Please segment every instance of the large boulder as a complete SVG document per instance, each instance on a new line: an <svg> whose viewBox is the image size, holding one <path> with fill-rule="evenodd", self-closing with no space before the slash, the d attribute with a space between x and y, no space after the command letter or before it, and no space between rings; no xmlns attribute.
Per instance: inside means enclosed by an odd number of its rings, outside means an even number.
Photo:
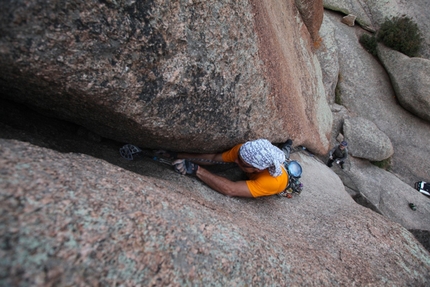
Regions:
<svg viewBox="0 0 430 287"><path fill-rule="evenodd" d="M60 153L13 140L1 139L0 144L0 177L2 221L2 271L0 284L5 286L18 285L40 286L59 285L147 286L152 285L174 286L185 285L269 285L273 286L310 285L328 286L337 285L403 285L424 286L429 279L430 255L407 230L372 211L356 204L345 191L338 177L314 158L295 153L294 159L299 160L304 169L303 180L305 188L301 195L290 199L275 196L257 199L237 199L220 195L192 177L182 176L150 160L121 163L126 168L135 165L142 174L138 174L89 156L70 153Z"/></svg>
<svg viewBox="0 0 430 287"><path fill-rule="evenodd" d="M315 34L322 9L314 9L311 17L306 17L307 27L303 22L293 0L243 1L171 1L160 3L156 1L48 1L0 1L0 90L3 97L28 105L46 114L76 123L107 138L143 146L185 151L220 151L245 140L264 137L274 142L283 142L289 137L321 154L327 150L332 118L324 93L319 64L313 52L311 34Z"/></svg>
<svg viewBox="0 0 430 287"><path fill-rule="evenodd" d="M380 130L374 123L366 119L359 117L349 118L344 120L343 129L345 137L348 142L348 151L352 156L367 159L371 161L382 161L392 156L393 152L393 147L391 142L387 135Z"/></svg>
<svg viewBox="0 0 430 287"><path fill-rule="evenodd" d="M398 99L402 107L419 117L429 122L430 122L430 60L419 58L411 58L401 53L381 45L377 45L378 57L381 61L389 75Z"/></svg>

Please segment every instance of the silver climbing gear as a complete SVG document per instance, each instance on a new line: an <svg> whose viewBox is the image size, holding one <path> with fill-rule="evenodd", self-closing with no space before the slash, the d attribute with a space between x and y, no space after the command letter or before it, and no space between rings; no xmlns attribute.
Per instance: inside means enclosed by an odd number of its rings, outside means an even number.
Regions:
<svg viewBox="0 0 430 287"><path fill-rule="evenodd" d="M133 155L135 156L142 152L143 151L139 148L135 146L130 144L127 144L120 148L120 155L124 158L128 160L132 160L134 159Z"/></svg>

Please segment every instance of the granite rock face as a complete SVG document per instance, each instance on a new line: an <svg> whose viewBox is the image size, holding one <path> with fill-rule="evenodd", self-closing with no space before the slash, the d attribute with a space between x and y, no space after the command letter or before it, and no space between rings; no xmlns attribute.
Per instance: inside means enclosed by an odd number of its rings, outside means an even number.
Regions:
<svg viewBox="0 0 430 287"><path fill-rule="evenodd" d="M322 18L322 9L314 9L304 24L293 0L243 1L81 1L34 1L0 2L0 88L3 97L31 106L43 113L76 123L104 137L141 146L187 151L221 151L247 139L266 138L273 142L281 142L292 137L297 144L305 144L316 152L322 153L327 150L332 118L325 96L319 64L314 54L311 36L316 34Z"/></svg>
<svg viewBox="0 0 430 287"><path fill-rule="evenodd" d="M301 162L305 172L302 179L306 189L298 196L288 199L275 196L257 199L240 199L226 197L215 192L194 178L177 174L169 168L151 161L127 162L124 167L136 165L141 175L86 155L71 153L61 153L14 140L0 139L0 188L2 260L0 283L5 286L96 285L148 286L153 285L171 286L220 284L224 285L331 286L375 285L424 286L429 279L430 255L406 229L382 216L356 204L346 192L340 180L335 174L316 159L300 153L294 153L292 158Z"/></svg>

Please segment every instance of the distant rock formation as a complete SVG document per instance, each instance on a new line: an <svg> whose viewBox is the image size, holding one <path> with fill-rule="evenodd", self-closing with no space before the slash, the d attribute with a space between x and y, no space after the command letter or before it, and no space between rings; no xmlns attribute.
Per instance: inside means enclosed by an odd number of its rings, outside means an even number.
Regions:
<svg viewBox="0 0 430 287"><path fill-rule="evenodd" d="M333 111L340 110L335 117L331 141L333 145L339 132L344 133L343 126L344 119L359 117L374 123L378 129L384 133L390 140L394 150L391 163L390 170L410 186L416 181L423 180L428 181L430 177L430 162L422 159L430 158L430 149L428 143L430 139L430 123L421 119L416 115L408 111L400 105L388 72L383 65L360 45L358 39L360 34L353 28L341 23L339 15L326 11L321 31L323 38L321 48L316 51L323 70L323 82L328 92L329 102L333 103L337 99L344 108L339 110L338 105L332 105ZM427 82L416 83L417 88L426 87ZM415 73L403 70L402 74L409 75ZM418 69L415 74L423 74ZM398 89L407 89L408 82L406 86ZM420 58L423 63L428 60ZM422 94L425 98L425 89ZM417 109L420 104L416 104Z"/></svg>
<svg viewBox="0 0 430 287"><path fill-rule="evenodd" d="M413 189L415 181L430 181L430 162L426 159L430 157L429 143L430 139L430 123L418 117L417 113L408 111L400 105L394 85L404 85L401 89L406 89L410 83L403 81L392 81L389 75L390 70L385 68L381 63L392 60L383 59L379 61L359 44L359 37L364 31L341 24L341 16L325 10L325 17L320 31L323 40L320 48L316 52L321 63L323 79L328 99L332 106L334 122L331 138L332 146L344 135L349 142L351 154L345 165L345 169L332 168L355 198L361 198L365 205L380 213L410 230L415 230L414 234L430 234L429 208L430 200ZM424 76L410 77L415 73L403 68L396 72L400 76L418 80L414 89L425 91L426 82ZM372 165L369 161L378 161L390 156L384 163L386 170ZM412 212L407 203L419 204L417 211ZM425 58L411 58L407 57L407 61L412 60L426 63ZM418 108L418 99L411 99ZM386 50L388 54L394 54L398 52ZM420 69L416 70L417 75L423 74ZM425 97L425 93L416 93Z"/></svg>

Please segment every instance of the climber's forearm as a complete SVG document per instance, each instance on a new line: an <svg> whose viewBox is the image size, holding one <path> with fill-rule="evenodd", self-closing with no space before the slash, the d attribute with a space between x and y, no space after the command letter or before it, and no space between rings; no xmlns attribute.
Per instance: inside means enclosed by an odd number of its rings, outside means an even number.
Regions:
<svg viewBox="0 0 430 287"><path fill-rule="evenodd" d="M253 197L249 190L248 185L247 187L246 181L242 181L234 182L228 179L211 173L207 170L199 166L199 167L196 173L196 176L210 187L216 191L222 194L229 196Z"/></svg>

